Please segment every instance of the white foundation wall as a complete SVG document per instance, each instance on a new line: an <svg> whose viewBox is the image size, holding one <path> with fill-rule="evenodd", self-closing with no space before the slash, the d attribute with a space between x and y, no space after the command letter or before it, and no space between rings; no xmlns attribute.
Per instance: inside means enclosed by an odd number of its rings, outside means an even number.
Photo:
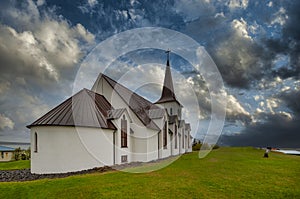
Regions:
<svg viewBox="0 0 300 199"><path fill-rule="evenodd" d="M79 134L74 127L43 126L31 127L31 172L39 174L54 173L63 173L83 170L106 165L113 165L113 131L96 128L91 128L77 127L79 130ZM37 152L34 152L35 146L34 133L37 133Z"/></svg>

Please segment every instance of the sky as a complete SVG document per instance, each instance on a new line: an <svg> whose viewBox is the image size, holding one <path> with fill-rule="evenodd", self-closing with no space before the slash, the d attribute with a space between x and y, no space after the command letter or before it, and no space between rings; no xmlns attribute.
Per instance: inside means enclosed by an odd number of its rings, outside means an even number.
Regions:
<svg viewBox="0 0 300 199"><path fill-rule="evenodd" d="M62 1L33 0L11 1L5 0L0 3L0 141L10 141L29 142L29 130L26 126L72 95L73 85L78 71L83 61L99 43L116 34L136 28L149 27L161 27L180 32L192 38L205 48L217 66L224 82L227 103L218 102L226 108L226 118L219 144L234 146L255 146L300 147L300 30L299 0L172 0L150 1L143 0L119 1L100 0ZM199 121L199 128L194 133L195 137L203 138L208 127L211 111L211 96L207 88L207 83L201 74L193 70L188 62L171 52L171 62L176 95L186 106L185 117ZM124 82L130 89L139 80L163 82L166 57L163 51L149 49L135 51L119 57L106 72L113 78L117 78L129 69L137 80ZM161 86L155 84L135 90L153 102L159 98ZM200 108L193 112L189 104L196 104ZM196 96L197 101L191 101L190 96Z"/></svg>

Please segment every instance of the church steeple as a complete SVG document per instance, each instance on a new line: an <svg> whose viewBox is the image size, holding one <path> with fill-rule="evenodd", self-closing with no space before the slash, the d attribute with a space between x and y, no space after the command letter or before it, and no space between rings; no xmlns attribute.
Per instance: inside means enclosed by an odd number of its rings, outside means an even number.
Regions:
<svg viewBox="0 0 300 199"><path fill-rule="evenodd" d="M176 102L179 104L180 104L177 100L174 91L172 77L171 73L170 62L169 60L170 56L170 51L169 49L166 51L167 55L167 59L165 75L163 88L162 93L160 98L156 103L172 102Z"/></svg>

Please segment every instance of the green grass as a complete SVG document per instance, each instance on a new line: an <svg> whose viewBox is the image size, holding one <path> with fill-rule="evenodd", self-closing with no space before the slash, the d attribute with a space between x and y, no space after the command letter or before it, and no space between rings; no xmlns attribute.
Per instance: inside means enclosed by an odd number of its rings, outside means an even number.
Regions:
<svg viewBox="0 0 300 199"><path fill-rule="evenodd" d="M18 161L2 162L0 162L0 170L8 170L23 169L30 168L30 161L28 160L20 160Z"/></svg>
<svg viewBox="0 0 300 199"><path fill-rule="evenodd" d="M92 174L72 176L67 178L57 179L48 179L26 182L10 182L0 183L0 198L219 198L300 198L300 156L291 156L280 154L271 153L269 158L262 158L264 151L251 148L220 148L211 152L208 156L203 159L199 159L196 152L184 155L169 166L155 172L134 174L123 172L96 173Z"/></svg>

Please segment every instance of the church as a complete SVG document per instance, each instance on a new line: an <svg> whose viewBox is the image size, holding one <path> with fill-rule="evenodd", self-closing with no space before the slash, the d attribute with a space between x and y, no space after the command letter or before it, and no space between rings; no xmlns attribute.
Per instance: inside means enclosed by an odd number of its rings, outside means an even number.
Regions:
<svg viewBox="0 0 300 199"><path fill-rule="evenodd" d="M190 124L186 122L182 116L183 105L177 100L174 90L169 59L169 51L168 55L162 92L159 100L153 103L127 88L106 75L101 73L90 90L84 88L80 91L57 106L31 124L27 126L30 130L31 138L31 172L36 174L63 173L90 169L96 167L109 166L133 162L147 162L181 154L191 151L191 143L192 141Z"/></svg>

